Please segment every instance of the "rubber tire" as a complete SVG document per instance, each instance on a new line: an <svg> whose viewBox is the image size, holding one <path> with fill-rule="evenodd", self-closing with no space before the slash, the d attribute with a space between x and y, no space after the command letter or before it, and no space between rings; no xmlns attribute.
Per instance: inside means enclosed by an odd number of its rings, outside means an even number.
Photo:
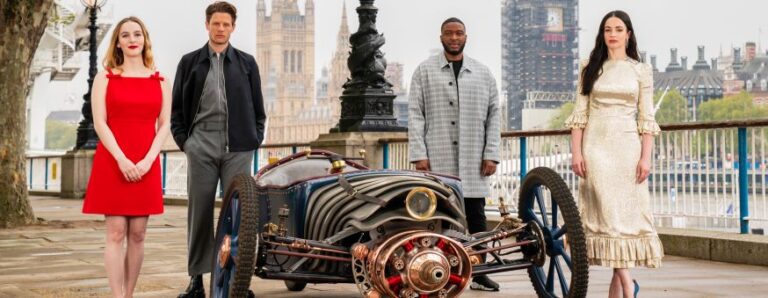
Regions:
<svg viewBox="0 0 768 298"><path fill-rule="evenodd" d="M544 186L548 188L560 211L567 227L566 235L570 246L570 255L573 266L571 270L571 279L569 283L568 297L586 297L588 285L589 266L587 256L585 236L581 219L576 203L567 185L558 173L547 167L538 167L527 173L520 188L519 205L518 203L519 217L525 221L525 210L534 209L536 199L533 193L538 186ZM529 277L533 285L538 297L557 297L545 289L545 281L537 274L536 267L530 267L528 271ZM541 229L548 230L548 226Z"/></svg>
<svg viewBox="0 0 768 298"><path fill-rule="evenodd" d="M234 258L236 266L234 278L230 278L230 283L228 297L248 297L250 282L254 273L256 245L258 235L259 219L259 205L257 193L257 186L254 178L246 174L241 174L234 177L232 184L228 187L223 200L216 231L215 244L216 256L218 256L219 248L223 237L221 224L223 224L225 213L230 207L233 195L237 192L240 205L240 225L238 231L238 253ZM214 289L215 273L211 273L211 281L209 289ZM211 290L213 296L213 290Z"/></svg>
<svg viewBox="0 0 768 298"><path fill-rule="evenodd" d="M306 288L307 284L306 282L290 280L286 280L284 281L286 288L290 291L295 292L299 292L304 290Z"/></svg>

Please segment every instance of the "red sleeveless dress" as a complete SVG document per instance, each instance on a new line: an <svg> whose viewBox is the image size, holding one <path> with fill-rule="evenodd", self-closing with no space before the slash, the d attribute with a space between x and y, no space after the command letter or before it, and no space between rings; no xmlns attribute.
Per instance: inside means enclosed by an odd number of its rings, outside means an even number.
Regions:
<svg viewBox="0 0 768 298"><path fill-rule="evenodd" d="M127 158L136 163L143 159L150 148L156 134L156 125L162 106L162 94L161 83L164 79L156 72L148 77L123 77L108 70L108 82L105 99L108 126L114 135L116 141ZM83 213L108 215L143 216L163 213L163 199L159 158L155 159L149 171L137 182L126 181L117 162L106 148L99 141L94 157L93 165L83 204Z"/></svg>

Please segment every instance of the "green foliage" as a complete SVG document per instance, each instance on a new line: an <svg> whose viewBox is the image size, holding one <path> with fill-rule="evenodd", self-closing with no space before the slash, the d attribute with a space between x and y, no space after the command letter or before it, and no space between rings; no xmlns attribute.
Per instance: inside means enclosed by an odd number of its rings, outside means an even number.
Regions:
<svg viewBox="0 0 768 298"><path fill-rule="evenodd" d="M768 118L768 107L764 106L758 106L754 105L753 98L751 94L744 91L739 94L730 96L720 99L714 100L710 100L701 104L698 113L700 121L720 121Z"/></svg>
<svg viewBox="0 0 768 298"><path fill-rule="evenodd" d="M549 128L552 129L563 129L566 119L571 115L575 105L573 102L567 102L560 107L557 111L556 116L550 119Z"/></svg>
<svg viewBox="0 0 768 298"><path fill-rule="evenodd" d="M686 122L687 116L686 99L675 89L668 91L655 116L657 122L661 124L675 123ZM663 92L657 92L654 96L654 103L658 103Z"/></svg>
<svg viewBox="0 0 768 298"><path fill-rule="evenodd" d="M72 124L60 121L48 120L46 122L45 149L52 149L67 150L73 148L76 142L77 124Z"/></svg>

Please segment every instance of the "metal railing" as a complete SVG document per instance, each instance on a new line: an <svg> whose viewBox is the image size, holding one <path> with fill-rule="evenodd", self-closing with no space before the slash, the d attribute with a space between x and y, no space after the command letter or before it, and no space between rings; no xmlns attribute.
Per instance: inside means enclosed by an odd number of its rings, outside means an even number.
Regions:
<svg viewBox="0 0 768 298"><path fill-rule="evenodd" d="M52 154L50 155L40 155L28 156L25 170L28 175L27 184L29 190L45 191L49 191L53 192L60 191L61 187L61 154Z"/></svg>
<svg viewBox="0 0 768 298"><path fill-rule="evenodd" d="M651 204L657 225L682 228L694 228L749 233L750 227L765 229L768 225L768 195L766 191L768 184L768 155L765 150L768 143L768 120L704 122L668 125L662 125L662 134L654 139L654 155L649 183L652 197ZM509 206L516 207L518 199L517 188L528 170L540 166L552 168L562 176L578 201L578 179L571 169L570 130L557 130L502 132L501 159L496 174L490 177L491 197L487 199L490 206L496 205L501 196ZM408 144L406 138L383 139L385 168L398 169L413 169L408 162Z"/></svg>
<svg viewBox="0 0 768 298"><path fill-rule="evenodd" d="M61 191L61 158L64 154L40 155L28 156L26 166L28 189L34 191ZM165 150L160 153L161 177L164 196L187 196L187 160L185 154L178 150ZM271 156L281 158L309 148L309 143L299 144L275 144L263 145L255 151L250 174L257 172L262 166L267 165ZM222 195L221 186L217 194Z"/></svg>
<svg viewBox="0 0 768 298"><path fill-rule="evenodd" d="M170 150L161 152L160 158L162 173L162 183L164 195L171 196L187 196L187 160L185 154L178 150ZM262 145L259 149L254 152L254 156L251 168L251 175L255 174L261 167L268 164L270 157L274 157L281 158L304 150L310 147L308 143L302 143L300 144L272 144ZM221 185L219 185L219 196L223 195Z"/></svg>
<svg viewBox="0 0 768 298"><path fill-rule="evenodd" d="M749 232L751 228L768 228L768 151L768 120L756 120L662 125L663 133L654 139L654 155L649 185L652 195L651 204L657 225L684 228L698 228L712 230ZM540 166L552 168L562 176L574 195L578 197L578 179L571 170L570 130L547 130L543 131L519 131L502 133L501 158L497 173L490 178L492 189L489 206L497 205L499 196L511 207L515 207L518 200L517 188L528 170ZM61 155L43 156L31 156L27 158L28 183L30 190L60 190ZM186 156L180 151L162 151L160 158L162 169L162 182L164 194L170 196L186 196L187 182ZM408 145L406 137L382 140L384 168L397 169L414 169L408 161ZM275 144L263 146L255 152L252 173L267 164L270 156L281 157L305 150L310 144Z"/></svg>

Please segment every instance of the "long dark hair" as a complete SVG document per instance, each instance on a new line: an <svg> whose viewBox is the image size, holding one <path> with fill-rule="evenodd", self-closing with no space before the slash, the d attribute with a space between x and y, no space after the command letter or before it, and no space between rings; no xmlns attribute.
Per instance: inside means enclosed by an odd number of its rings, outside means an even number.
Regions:
<svg viewBox="0 0 768 298"><path fill-rule="evenodd" d="M618 18L624 23L629 34L629 38L625 54L629 57L639 61L639 53L635 36L635 32L629 16L626 12L620 10L616 10L610 12L604 16L600 24L594 47L590 55L588 63L580 75L582 76L581 85L581 94L586 96L590 95L595 82L602 73L602 65L608 58L608 49L604 39L605 24L609 18L614 17Z"/></svg>

